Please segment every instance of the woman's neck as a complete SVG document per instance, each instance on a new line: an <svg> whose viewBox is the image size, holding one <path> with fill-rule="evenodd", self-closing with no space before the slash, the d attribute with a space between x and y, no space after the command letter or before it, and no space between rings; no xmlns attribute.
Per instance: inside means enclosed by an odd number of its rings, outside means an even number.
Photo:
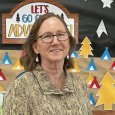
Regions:
<svg viewBox="0 0 115 115"><path fill-rule="evenodd" d="M60 77L60 76L63 72L63 62L57 62L53 63L47 62L43 62L45 63L41 63L41 66L45 72L49 75L56 77Z"/></svg>
<svg viewBox="0 0 115 115"><path fill-rule="evenodd" d="M63 68L63 62L51 63L46 63L48 62L44 63L41 63L41 66L46 73L47 73L49 78L52 82L53 83L55 84L58 89L61 89L63 86L65 79L65 74Z"/></svg>

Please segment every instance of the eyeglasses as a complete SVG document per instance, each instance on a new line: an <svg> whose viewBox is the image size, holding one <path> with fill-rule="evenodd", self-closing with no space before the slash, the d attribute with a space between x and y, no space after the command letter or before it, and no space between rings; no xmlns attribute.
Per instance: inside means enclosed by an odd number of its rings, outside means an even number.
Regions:
<svg viewBox="0 0 115 115"><path fill-rule="evenodd" d="M49 33L39 36L38 39L41 38L42 42L45 43L49 43L53 41L55 35L59 41L63 41L68 40L68 33L66 32L61 32L59 33L58 33L54 35L51 33Z"/></svg>

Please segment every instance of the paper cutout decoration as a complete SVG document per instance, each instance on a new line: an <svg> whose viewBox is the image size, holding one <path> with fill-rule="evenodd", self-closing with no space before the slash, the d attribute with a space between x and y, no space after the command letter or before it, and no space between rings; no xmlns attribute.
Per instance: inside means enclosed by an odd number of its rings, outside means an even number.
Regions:
<svg viewBox="0 0 115 115"><path fill-rule="evenodd" d="M17 75L15 79L21 78L22 77L25 72L26 74L26 71L21 72L18 76Z"/></svg>
<svg viewBox="0 0 115 115"><path fill-rule="evenodd" d="M111 58L110 54L108 50L108 47L106 47L104 52L103 53L101 57L101 60L111 60Z"/></svg>
<svg viewBox="0 0 115 115"><path fill-rule="evenodd" d="M93 60L92 58L86 70L89 71L96 71L97 69L97 68L94 62L94 58Z"/></svg>
<svg viewBox="0 0 115 115"><path fill-rule="evenodd" d="M95 106L96 104L93 94L94 93L90 93L89 98L89 102L90 104Z"/></svg>
<svg viewBox="0 0 115 115"><path fill-rule="evenodd" d="M4 90L1 84L0 86L0 92L3 92Z"/></svg>
<svg viewBox="0 0 115 115"><path fill-rule="evenodd" d="M99 97L97 101L96 106L98 106L104 104L104 110L112 110L112 104L115 104L115 81L112 76L108 71L103 78L100 83L101 87L97 93L96 96L100 96Z"/></svg>
<svg viewBox="0 0 115 115"><path fill-rule="evenodd" d="M82 44L81 48L79 49L80 51L79 55L83 55L85 57L83 58L88 58L88 55L92 55L93 56L92 50L93 50L90 44L91 44L91 43L88 37L86 36L82 42L81 44Z"/></svg>
<svg viewBox="0 0 115 115"><path fill-rule="evenodd" d="M115 61L114 61L111 66L110 69L111 70L115 70Z"/></svg>
<svg viewBox="0 0 115 115"><path fill-rule="evenodd" d="M113 0L101 0L103 3L103 8L107 7L110 8L111 8L111 3L112 5Z"/></svg>
<svg viewBox="0 0 115 115"><path fill-rule="evenodd" d="M69 68L68 71L72 73L77 72L78 72L79 74L80 70L78 66L77 61L74 57L73 61L74 59L74 68Z"/></svg>
<svg viewBox="0 0 115 115"><path fill-rule="evenodd" d="M96 33L97 31L98 39L100 37L103 32L107 35L108 35L108 34L105 27L103 20L102 19L98 27Z"/></svg>
<svg viewBox="0 0 115 115"><path fill-rule="evenodd" d="M0 81L2 81L7 80L1 69L0 70Z"/></svg>
<svg viewBox="0 0 115 115"><path fill-rule="evenodd" d="M78 56L77 51L74 50L71 55L71 58L77 58Z"/></svg>
<svg viewBox="0 0 115 115"><path fill-rule="evenodd" d="M23 68L25 67L21 66L19 58L18 57L13 67L14 70L20 70L25 69Z"/></svg>
<svg viewBox="0 0 115 115"><path fill-rule="evenodd" d="M90 86L88 87L91 88L95 89L100 88L100 86L97 80L97 76L96 78L95 76Z"/></svg>
<svg viewBox="0 0 115 115"><path fill-rule="evenodd" d="M93 79L93 77L90 72L86 81L86 82L88 86L92 83Z"/></svg>
<svg viewBox="0 0 115 115"><path fill-rule="evenodd" d="M8 52L5 52L5 55L2 61L2 64L13 64L10 57L9 58Z"/></svg>

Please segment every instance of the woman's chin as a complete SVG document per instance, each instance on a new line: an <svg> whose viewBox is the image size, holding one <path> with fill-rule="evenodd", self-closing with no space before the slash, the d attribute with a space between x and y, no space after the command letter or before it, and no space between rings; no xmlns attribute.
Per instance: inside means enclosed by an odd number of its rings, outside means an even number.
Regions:
<svg viewBox="0 0 115 115"><path fill-rule="evenodd" d="M53 57L49 60L52 62L59 62L64 60L64 58L55 56L56 57Z"/></svg>

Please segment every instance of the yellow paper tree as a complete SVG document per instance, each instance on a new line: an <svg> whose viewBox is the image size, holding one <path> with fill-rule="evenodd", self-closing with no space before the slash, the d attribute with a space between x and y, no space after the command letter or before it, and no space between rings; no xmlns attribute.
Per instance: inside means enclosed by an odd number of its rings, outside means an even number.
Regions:
<svg viewBox="0 0 115 115"><path fill-rule="evenodd" d="M3 92L4 90L2 86L0 84L0 92Z"/></svg>
<svg viewBox="0 0 115 115"><path fill-rule="evenodd" d="M78 72L79 74L80 70L77 63L77 59L74 58L73 60L74 62L74 68L67 69L71 72L74 73L74 72Z"/></svg>
<svg viewBox="0 0 115 115"><path fill-rule="evenodd" d="M115 80L114 80L109 72L107 72L102 80L101 79L100 85L102 85L98 92L96 96L99 96L99 99L97 101L96 106L104 104L104 110L112 110L112 104L115 104Z"/></svg>
<svg viewBox="0 0 115 115"><path fill-rule="evenodd" d="M92 83L93 79L93 77L90 72L86 81L86 82L88 86Z"/></svg>
<svg viewBox="0 0 115 115"><path fill-rule="evenodd" d="M82 42L81 44L82 44L81 48L79 49L80 51L79 55L83 55L85 57L83 58L88 58L88 55L92 55L93 56L92 50L93 50L91 46L90 45L91 43L87 36L86 36Z"/></svg>
<svg viewBox="0 0 115 115"><path fill-rule="evenodd" d="M14 70L23 70L24 68L25 67L21 66L19 58L18 57L13 67Z"/></svg>

